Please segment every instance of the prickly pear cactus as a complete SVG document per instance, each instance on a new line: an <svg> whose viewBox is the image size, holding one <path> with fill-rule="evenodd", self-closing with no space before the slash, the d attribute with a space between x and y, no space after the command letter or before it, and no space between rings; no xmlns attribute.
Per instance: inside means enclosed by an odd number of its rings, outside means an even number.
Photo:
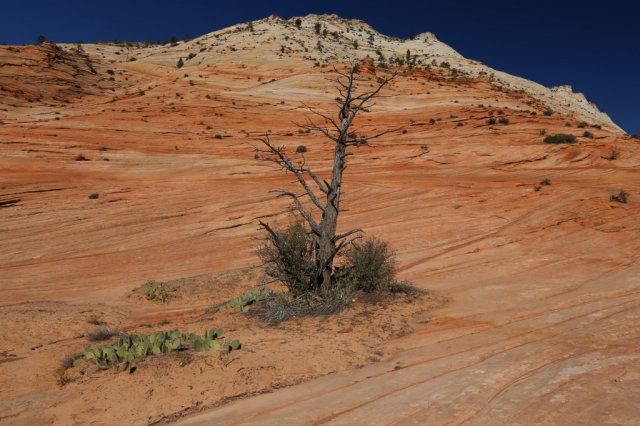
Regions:
<svg viewBox="0 0 640 426"><path fill-rule="evenodd" d="M83 356L85 361L94 363L100 367L125 364L152 355L159 355L179 350L185 350L190 347L197 351L212 350L221 351L222 347L221 339L223 335L223 329L205 329L202 336L191 333L181 333L178 329L154 332L146 336L142 335L122 335L117 343L103 346L92 346L85 349ZM226 345L226 350L230 352L242 348L239 340L233 340Z"/></svg>

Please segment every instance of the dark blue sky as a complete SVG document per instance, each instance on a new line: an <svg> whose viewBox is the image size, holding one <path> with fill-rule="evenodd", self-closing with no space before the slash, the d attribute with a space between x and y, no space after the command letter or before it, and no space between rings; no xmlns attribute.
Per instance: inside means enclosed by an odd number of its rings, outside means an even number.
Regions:
<svg viewBox="0 0 640 426"><path fill-rule="evenodd" d="M265 17L273 13L285 17L315 13L335 13L347 18L363 19L383 34L404 37L429 30L466 57L479 60L495 68L536 81L547 86L570 84L612 117L614 121L630 133L640 133L640 2L633 0L584 1L572 0L450 1L416 1L304 0L273 2L253 0L234 1L128 0L90 1L4 0L1 5L0 24L0 42L12 44L33 43L38 33L59 42L122 40L164 40L175 34L179 37L200 35L232 24Z"/></svg>

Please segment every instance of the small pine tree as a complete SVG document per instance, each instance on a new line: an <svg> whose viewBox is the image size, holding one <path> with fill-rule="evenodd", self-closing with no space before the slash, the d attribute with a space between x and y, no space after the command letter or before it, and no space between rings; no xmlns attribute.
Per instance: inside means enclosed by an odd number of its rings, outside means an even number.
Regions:
<svg viewBox="0 0 640 426"><path fill-rule="evenodd" d="M38 35L38 37L36 39L37 44L39 45L43 44L46 40L46 37L43 35Z"/></svg>
<svg viewBox="0 0 640 426"><path fill-rule="evenodd" d="M183 62L182 58L179 58L178 63L177 61L176 67L179 69L183 67L184 66L184 62Z"/></svg>
<svg viewBox="0 0 640 426"><path fill-rule="evenodd" d="M354 49L358 49L358 41L356 40L354 40L353 45Z"/></svg>
<svg viewBox="0 0 640 426"><path fill-rule="evenodd" d="M301 27L302 22L300 18L297 18L295 22L295 25L299 30Z"/></svg>
<svg viewBox="0 0 640 426"><path fill-rule="evenodd" d="M406 60L408 64L411 60L411 54L409 49L407 49L406 56Z"/></svg>
<svg viewBox="0 0 640 426"><path fill-rule="evenodd" d="M321 25L320 23L316 23L314 26L315 31L319 36L321 29Z"/></svg>

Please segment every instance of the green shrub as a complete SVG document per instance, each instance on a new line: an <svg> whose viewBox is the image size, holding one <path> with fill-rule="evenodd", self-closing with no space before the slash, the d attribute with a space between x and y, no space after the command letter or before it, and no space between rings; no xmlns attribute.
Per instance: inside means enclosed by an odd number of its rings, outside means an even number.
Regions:
<svg viewBox="0 0 640 426"><path fill-rule="evenodd" d="M303 153L307 152L307 147L304 145L300 145L296 147L296 152L299 153Z"/></svg>
<svg viewBox="0 0 640 426"><path fill-rule="evenodd" d="M183 59L181 58L179 58L178 63L177 61L176 67L179 69L183 67L184 65Z"/></svg>
<svg viewBox="0 0 640 426"><path fill-rule="evenodd" d="M594 134L592 132L588 131L584 131L583 136L583 137L592 139L594 138Z"/></svg>
<svg viewBox="0 0 640 426"><path fill-rule="evenodd" d="M549 108L547 109L542 113L546 116L549 116L553 115L554 111L552 109Z"/></svg>
<svg viewBox="0 0 640 426"><path fill-rule="evenodd" d="M576 142L576 138L574 135L566 134L558 134L551 136L547 136L544 140L545 143L552 144L571 144Z"/></svg>
<svg viewBox="0 0 640 426"><path fill-rule="evenodd" d="M496 119L492 117L488 119L487 122L488 125L495 125L497 121L496 120Z"/></svg>
<svg viewBox="0 0 640 426"><path fill-rule="evenodd" d="M142 288L143 293L146 299L154 301L165 302L171 297L171 293L175 292L176 288L172 286L162 283L158 283L150 279Z"/></svg>
<svg viewBox="0 0 640 426"><path fill-rule="evenodd" d="M270 235L262 246L256 252L265 265L265 273L272 278L283 282L294 297L302 295L310 292L313 273L316 269L314 262L315 256L314 238L302 222L296 222L281 230L274 230L275 236Z"/></svg>
<svg viewBox="0 0 640 426"><path fill-rule="evenodd" d="M540 182L540 185L548 186L552 184L551 183L550 179L546 178L544 179Z"/></svg>
<svg viewBox="0 0 640 426"><path fill-rule="evenodd" d="M500 117L498 121L500 124L507 125L510 123L509 119L505 117Z"/></svg>
<svg viewBox="0 0 640 426"><path fill-rule="evenodd" d="M372 238L354 242L343 255L345 261L343 266L344 278L348 288L352 290L359 290L367 292L381 291L383 292L390 291L395 283L396 264L395 259L395 254L388 246L387 242Z"/></svg>

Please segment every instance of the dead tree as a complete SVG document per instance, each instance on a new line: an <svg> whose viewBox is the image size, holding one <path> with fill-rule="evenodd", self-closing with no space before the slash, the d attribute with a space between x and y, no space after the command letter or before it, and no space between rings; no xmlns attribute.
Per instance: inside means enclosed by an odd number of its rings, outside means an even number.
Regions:
<svg viewBox="0 0 640 426"><path fill-rule="evenodd" d="M377 79L377 84L373 90L357 93L358 82L369 80L357 76L358 64L353 64L348 72L342 72L333 67L338 76L334 81L340 96L336 98L338 109L337 120L308 106L309 111L324 121L321 126L310 119L306 124L298 124L299 128L320 133L334 145L333 166L329 180L321 179L304 162L296 164L286 155L284 147L275 146L267 136L262 139L263 147L256 148L256 158L275 163L284 170L293 174L303 191L300 195L291 190L279 189L270 191L292 199L295 208L306 222L314 237L315 249L315 268L309 283L309 291L327 295L334 280L334 260L339 252L355 240L362 231L358 228L336 235L342 190L343 173L347 165L347 158L352 154L348 148L366 145L370 141L397 129L386 130L370 136L361 136L350 130L357 115L374 105L373 99L379 96L380 92L396 75ZM282 253L279 235L268 224L260 221L260 225L269 233L276 248ZM317 221L312 213L306 209L301 200L302 197L309 197L314 209L318 210L322 217Z"/></svg>

